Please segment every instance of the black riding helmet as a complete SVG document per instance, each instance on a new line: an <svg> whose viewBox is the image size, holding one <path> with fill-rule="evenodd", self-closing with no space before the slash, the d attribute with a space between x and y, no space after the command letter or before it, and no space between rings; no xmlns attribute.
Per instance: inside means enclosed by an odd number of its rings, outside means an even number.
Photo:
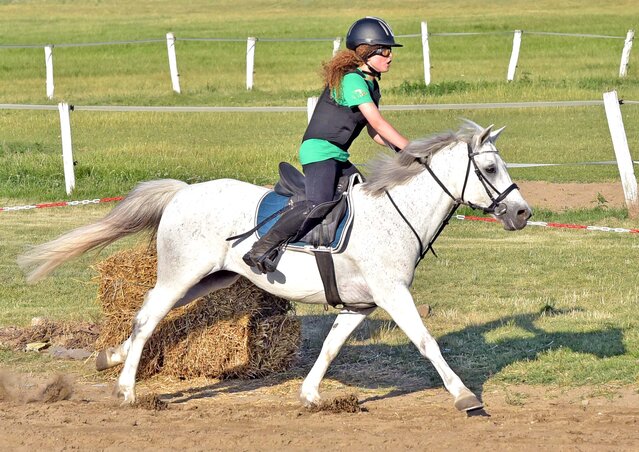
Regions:
<svg viewBox="0 0 639 452"><path fill-rule="evenodd" d="M349 29L346 36L346 47L351 50L355 50L356 47L363 44L374 45L379 45L389 47L402 47L402 45L395 42L392 30L388 24L383 20L376 17L368 16L354 22Z"/></svg>

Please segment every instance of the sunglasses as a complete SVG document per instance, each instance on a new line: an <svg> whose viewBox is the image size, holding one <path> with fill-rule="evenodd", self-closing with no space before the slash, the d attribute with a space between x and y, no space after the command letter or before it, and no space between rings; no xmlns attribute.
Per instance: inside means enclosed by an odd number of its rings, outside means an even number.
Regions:
<svg viewBox="0 0 639 452"><path fill-rule="evenodd" d="M392 49L388 47L381 47L383 48L379 48L372 53L371 56L379 55L386 58L390 57L392 53Z"/></svg>

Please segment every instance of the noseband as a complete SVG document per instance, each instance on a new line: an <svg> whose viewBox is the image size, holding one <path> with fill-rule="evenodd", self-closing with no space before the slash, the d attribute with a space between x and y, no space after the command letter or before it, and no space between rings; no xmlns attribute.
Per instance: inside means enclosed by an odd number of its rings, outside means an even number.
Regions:
<svg viewBox="0 0 639 452"><path fill-rule="evenodd" d="M497 216L504 215L507 211L507 207L502 201L514 190L519 188L514 182L503 191L501 193L487 178L478 166L475 160L475 156L485 153L499 153L496 151L473 152L470 143L467 143L468 159L468 163L460 198L455 197L435 174L424 159L421 163L441 188L454 202L453 207L428 244L425 250L422 241L417 232L408 220L403 214L390 195L389 191L385 191L389 199L401 217L407 224L416 237L420 247L420 254L416 267L430 250L437 257L432 246L460 205L465 205L475 210L480 210L485 213ZM486 207L480 206L469 201L464 200L464 196L470 172L472 166L476 175L491 200L491 204Z"/></svg>

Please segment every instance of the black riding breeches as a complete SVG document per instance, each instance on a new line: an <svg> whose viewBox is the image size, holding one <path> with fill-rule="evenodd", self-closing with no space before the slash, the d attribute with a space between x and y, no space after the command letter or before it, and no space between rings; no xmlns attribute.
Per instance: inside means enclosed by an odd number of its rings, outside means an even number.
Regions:
<svg viewBox="0 0 639 452"><path fill-rule="evenodd" d="M306 196L309 204L316 205L333 200L337 184L341 176L345 175L349 176L359 172L355 166L349 161L342 162L332 159L326 160L303 165L303 171L305 175L306 183Z"/></svg>

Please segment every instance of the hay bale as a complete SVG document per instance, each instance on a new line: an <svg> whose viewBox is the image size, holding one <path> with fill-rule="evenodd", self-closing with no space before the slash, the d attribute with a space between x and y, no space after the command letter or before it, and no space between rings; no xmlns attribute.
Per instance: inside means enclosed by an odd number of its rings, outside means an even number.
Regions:
<svg viewBox="0 0 639 452"><path fill-rule="evenodd" d="M234 285L201 298L185 306L172 310L160 324L145 346L137 376L142 379L159 373L182 378L203 376L215 378L233 377L253 378L288 369L297 358L301 334L299 320L290 315L293 308L290 302L263 291L244 278L240 278ZM99 274L98 300L104 313L104 321L95 347L99 350L119 345L130 335L133 319L142 304L146 292L155 285L157 260L153 248L139 248L118 252L95 266Z"/></svg>

